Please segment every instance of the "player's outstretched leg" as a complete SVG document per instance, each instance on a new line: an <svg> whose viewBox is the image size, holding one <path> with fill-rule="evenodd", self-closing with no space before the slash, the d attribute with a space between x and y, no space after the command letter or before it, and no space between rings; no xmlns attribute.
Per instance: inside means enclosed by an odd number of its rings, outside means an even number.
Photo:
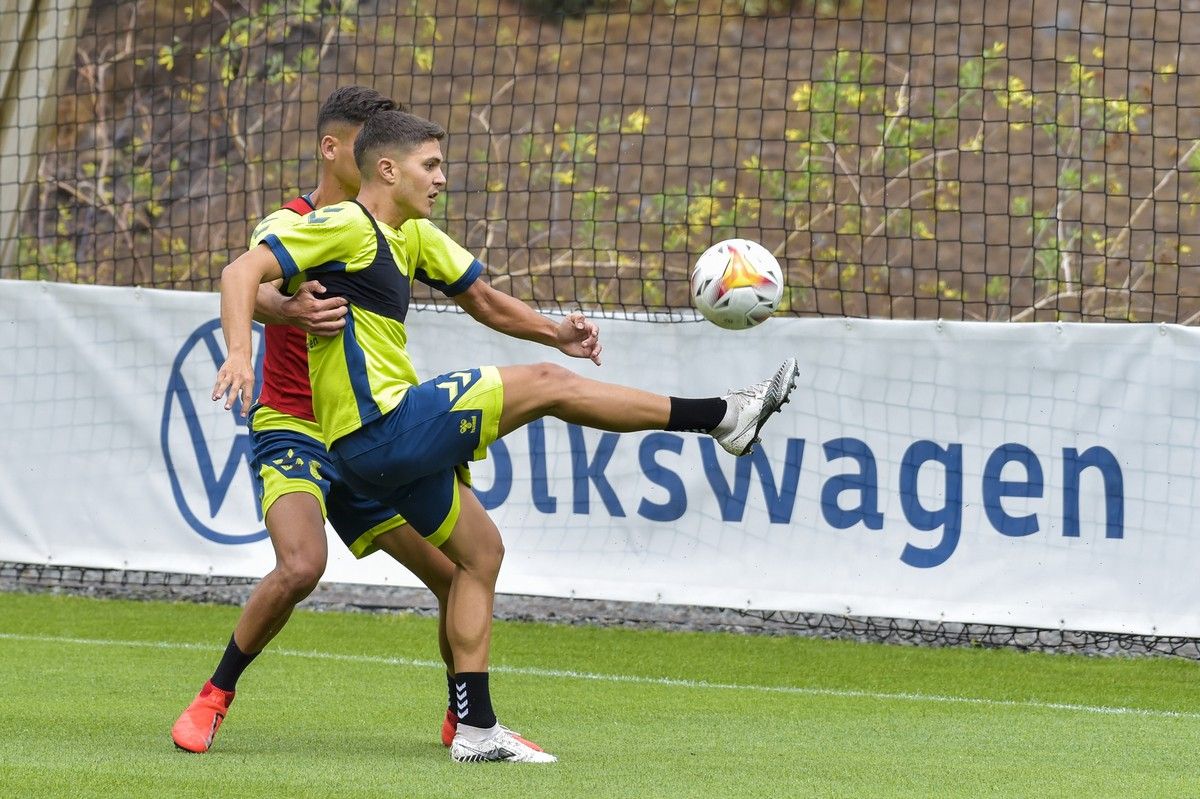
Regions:
<svg viewBox="0 0 1200 799"><path fill-rule="evenodd" d="M711 435L730 453L740 456L750 453L765 422L786 403L799 377L795 358L787 358L770 379L719 397L692 399L665 396L638 389L591 380L560 366L547 364L501 367L499 371L504 387L504 405L499 424L499 436L504 435L538 418L550 416L575 424L615 432L650 430L692 431Z"/></svg>
<svg viewBox="0 0 1200 799"><path fill-rule="evenodd" d="M788 358L779 368L773 377L742 389L733 391L723 397L733 415L728 429L724 430L720 427L711 432L720 445L734 456L748 455L753 449L754 444L759 442L758 434L769 417L789 401L789 396L795 386L799 370L795 358Z"/></svg>
<svg viewBox="0 0 1200 799"><path fill-rule="evenodd" d="M209 681L176 721L171 730L172 739L178 748L188 752L201 753L208 751L217 732L226 715L235 695L233 691L225 691L216 687Z"/></svg>

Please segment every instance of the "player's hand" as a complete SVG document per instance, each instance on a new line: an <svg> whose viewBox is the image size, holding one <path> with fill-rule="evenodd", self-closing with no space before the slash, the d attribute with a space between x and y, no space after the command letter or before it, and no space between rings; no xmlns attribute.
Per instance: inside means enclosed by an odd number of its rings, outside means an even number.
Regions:
<svg viewBox="0 0 1200 799"><path fill-rule="evenodd" d="M313 280L302 283L294 294L282 303L280 311L288 323L303 330L308 333L320 336L334 336L345 326L348 309L348 301L343 297L320 298L316 296L326 290L320 282Z"/></svg>
<svg viewBox="0 0 1200 799"><path fill-rule="evenodd" d="M599 366L602 347L599 341L599 333L598 326L586 318L582 312L574 311L559 324L556 337L558 348L564 353L573 357L588 358Z"/></svg>
<svg viewBox="0 0 1200 799"><path fill-rule="evenodd" d="M218 372L212 395L213 401L219 401L228 395L224 406L226 410L230 410L237 399L241 401L241 416L246 417L252 404L254 395L255 375L249 356L230 355Z"/></svg>

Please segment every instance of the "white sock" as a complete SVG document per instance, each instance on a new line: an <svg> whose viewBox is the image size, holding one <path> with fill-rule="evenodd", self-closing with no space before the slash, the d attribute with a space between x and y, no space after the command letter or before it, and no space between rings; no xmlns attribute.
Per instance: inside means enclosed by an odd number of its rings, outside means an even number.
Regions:
<svg viewBox="0 0 1200 799"><path fill-rule="evenodd" d="M461 735L469 741L476 743L480 742L489 738L497 732L499 728L499 723L489 728L481 728L468 725L460 721L457 726L457 733Z"/></svg>

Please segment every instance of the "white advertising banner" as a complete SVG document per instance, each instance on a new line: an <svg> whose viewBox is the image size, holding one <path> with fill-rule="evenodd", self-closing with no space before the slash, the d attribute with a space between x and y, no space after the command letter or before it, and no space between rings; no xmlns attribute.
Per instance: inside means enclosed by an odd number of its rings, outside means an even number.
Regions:
<svg viewBox="0 0 1200 799"><path fill-rule="evenodd" d="M601 320L605 364L600 368L488 330L464 315L416 309L409 316L411 354L424 377L486 363L558 362L591 377L679 396L710 396L769 376L787 354L799 358L803 375L791 403L769 423L755 455L735 460L703 435L657 432L615 435L545 419L509 436L473 467L476 489L504 534L507 552L498 588L503 592L1187 636L1200 636L1200 526L1196 434L1200 387L1200 332L1175 326L946 323L777 318L751 331L729 332L707 324ZM273 566L273 554L255 503L246 425L208 397L223 350L214 294L0 281L0 561L259 577ZM356 562L332 535L326 580L416 585L415 579L380 553Z"/></svg>

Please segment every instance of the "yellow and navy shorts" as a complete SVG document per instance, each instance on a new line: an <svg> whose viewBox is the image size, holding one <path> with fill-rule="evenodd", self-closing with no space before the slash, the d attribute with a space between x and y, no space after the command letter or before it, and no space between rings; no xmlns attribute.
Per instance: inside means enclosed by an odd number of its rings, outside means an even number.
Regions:
<svg viewBox="0 0 1200 799"><path fill-rule="evenodd" d="M265 406L254 409L251 435L257 491L264 519L273 502L286 494L304 492L316 498L334 530L356 558L364 557L378 549L375 539L381 534L404 524L404 518L388 505L358 495L341 480L320 438L316 425L281 413ZM306 425L314 429L309 433L301 432Z"/></svg>
<svg viewBox="0 0 1200 799"><path fill-rule="evenodd" d="M497 439L503 403L503 388L498 369L490 366L444 374L408 389L400 403L393 411L334 442L332 455L344 480L359 493L390 505L433 545L440 546L449 536L460 514L459 482L470 485L464 462L486 458L488 446Z"/></svg>

